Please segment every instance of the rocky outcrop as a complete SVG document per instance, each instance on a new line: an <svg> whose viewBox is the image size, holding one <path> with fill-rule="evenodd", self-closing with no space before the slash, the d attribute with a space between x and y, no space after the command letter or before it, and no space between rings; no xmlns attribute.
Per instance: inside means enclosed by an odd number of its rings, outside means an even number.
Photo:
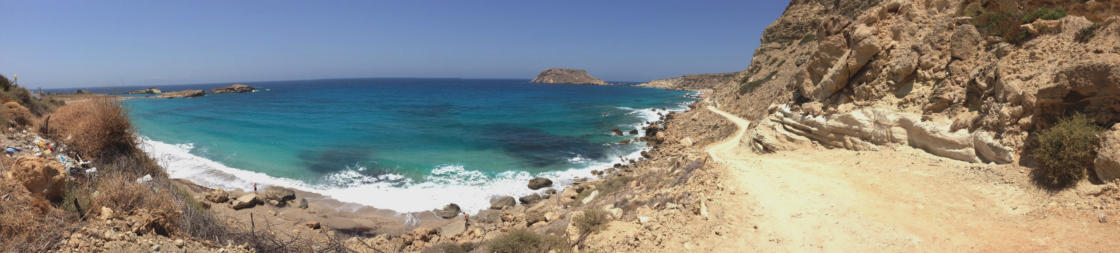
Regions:
<svg viewBox="0 0 1120 253"><path fill-rule="evenodd" d="M1101 134L1101 145L1094 163L1094 171L1098 179L1104 182L1110 182L1114 180L1120 179L1120 122L1113 125L1111 129Z"/></svg>
<svg viewBox="0 0 1120 253"><path fill-rule="evenodd" d="M8 171L7 176L27 188L30 193L38 195L51 200L60 200L63 196L67 179L67 174L62 164L52 159L43 158L31 156L22 156L17 158Z"/></svg>
<svg viewBox="0 0 1120 253"><path fill-rule="evenodd" d="M226 87L212 89L211 92L212 94L233 93L239 93L252 92L256 90L255 88L247 85L241 84L236 84Z"/></svg>
<svg viewBox="0 0 1120 253"><path fill-rule="evenodd" d="M201 90L185 90L183 91L167 92L155 97L158 98L188 98L201 97L206 95L205 91Z"/></svg>
<svg viewBox="0 0 1120 253"><path fill-rule="evenodd" d="M444 219L449 219L457 217L461 212L461 207L456 204L452 203L446 205L440 209L433 210L436 214L438 216Z"/></svg>
<svg viewBox="0 0 1120 253"><path fill-rule="evenodd" d="M232 209L238 210L246 208L250 208L262 203L262 200L256 194L250 193L241 196L229 202Z"/></svg>
<svg viewBox="0 0 1120 253"><path fill-rule="evenodd" d="M208 201L215 203L224 203L229 200L229 193L221 189L215 189L203 195L205 196L203 197Z"/></svg>
<svg viewBox="0 0 1120 253"><path fill-rule="evenodd" d="M640 87L645 87L665 89L697 91L707 89L712 89L718 86L725 85L733 81L738 73L717 73L713 74L707 74L687 75L679 77L655 80L636 85Z"/></svg>
<svg viewBox="0 0 1120 253"><path fill-rule="evenodd" d="M507 208L513 208L516 204L516 200L511 196L501 196L499 197L495 197L490 200L491 205L489 209L500 210Z"/></svg>
<svg viewBox="0 0 1120 253"><path fill-rule="evenodd" d="M530 81L534 83L559 84L576 84L599 85L608 85L607 83L588 74L586 70L559 68L553 68L540 72L535 78Z"/></svg>
<svg viewBox="0 0 1120 253"><path fill-rule="evenodd" d="M136 90L126 92L126 94L131 94L136 95L141 94L145 94L149 95L154 94L159 94L163 93L160 89L154 88L148 88L144 89Z"/></svg>
<svg viewBox="0 0 1120 253"><path fill-rule="evenodd" d="M845 113L826 116L815 116L795 113L785 106L774 107L774 113L759 124L751 138L751 148L757 152L772 152L788 149L791 143L810 141L825 146L858 150L875 150L881 145L907 145L924 150L935 155L968 162L983 162L1010 163L1014 161L1014 149L994 141L991 134L985 131L970 132L966 129L952 131L950 122L939 122L923 121L919 115L903 113L883 108L864 108Z"/></svg>

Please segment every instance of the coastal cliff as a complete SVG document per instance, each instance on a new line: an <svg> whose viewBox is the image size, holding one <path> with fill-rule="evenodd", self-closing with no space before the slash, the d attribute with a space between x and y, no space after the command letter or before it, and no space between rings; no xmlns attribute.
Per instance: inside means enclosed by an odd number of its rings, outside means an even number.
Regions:
<svg viewBox="0 0 1120 253"><path fill-rule="evenodd" d="M588 74L586 70L558 68L550 68L538 74L531 82L535 83L556 84L574 84L597 85L608 85L607 83Z"/></svg>

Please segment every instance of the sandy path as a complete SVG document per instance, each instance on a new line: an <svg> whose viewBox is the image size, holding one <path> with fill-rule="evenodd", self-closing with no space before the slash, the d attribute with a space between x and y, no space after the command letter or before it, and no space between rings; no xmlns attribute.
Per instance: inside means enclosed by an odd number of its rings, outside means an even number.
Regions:
<svg viewBox="0 0 1120 253"><path fill-rule="evenodd" d="M731 138L708 147L706 151L725 169L731 189L745 194L730 195L724 205L729 211L728 221L741 229L736 235L741 236L751 251L791 252L937 251L997 251L1001 252L1044 251L1113 252L1120 249L1120 227L1115 223L1101 224L1089 215L1049 215L1042 203L1048 202L1043 193L983 176L984 166L942 159L908 148L870 152L813 149L756 155L741 144L749 122L715 108L706 108L735 123L740 128Z"/></svg>

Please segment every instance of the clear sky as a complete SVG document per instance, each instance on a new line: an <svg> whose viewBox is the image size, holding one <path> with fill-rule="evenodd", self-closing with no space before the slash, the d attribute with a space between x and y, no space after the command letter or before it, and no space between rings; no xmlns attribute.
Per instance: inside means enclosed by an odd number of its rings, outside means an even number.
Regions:
<svg viewBox="0 0 1120 253"><path fill-rule="evenodd" d="M770 0L686 1L485 1L436 1L422 0L398 1L0 1L0 72L9 77L17 73L23 86L47 88L175 84L366 77L440 77L529 79L548 67L586 68L592 75L608 81L644 81L688 74L739 71L746 68L762 30L779 16L789 1Z"/></svg>

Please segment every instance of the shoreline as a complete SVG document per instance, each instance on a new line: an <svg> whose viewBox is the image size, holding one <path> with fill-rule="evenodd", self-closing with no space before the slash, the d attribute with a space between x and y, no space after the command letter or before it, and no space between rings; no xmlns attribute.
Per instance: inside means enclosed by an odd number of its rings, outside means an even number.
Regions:
<svg viewBox="0 0 1120 253"><path fill-rule="evenodd" d="M262 191L270 186L295 191L297 199L306 199L309 207L305 209L292 206L278 207L266 204L261 204L251 208L235 210L224 204L215 204L204 199L205 195L216 188L205 186L191 179L172 176L173 181L187 189L198 201L213 205L209 208L227 220L244 227L251 222L248 213L282 223L298 225L310 222L317 222L328 229L354 235L397 234L404 234L418 227L443 226L457 219L444 219L437 216L435 211L439 206L428 209L403 212L387 208L380 208L359 203L348 202L328 195L282 184L264 185L258 190ZM645 146L627 155L604 162L597 162L584 167L531 175L523 180L516 180L520 188L528 189L526 185L529 180L538 176L548 178L554 182L553 186L511 195L500 192L487 192L488 197L480 197L479 201L488 202L492 198L506 196L517 198L527 195L537 195L552 189L558 192L575 185L595 182L608 177L614 167L631 165L649 157L642 157L654 148L650 143ZM635 136L636 141L646 137L643 129L651 125L664 127L673 119L665 117L671 113L679 114L695 110L693 105L706 99L707 93L699 91L687 95L698 99L669 110L663 110L670 113L659 114L660 108L651 108L633 109L633 113L641 114L646 110L651 110L650 115L658 115L655 119L645 121L635 125L640 134ZM247 193L245 189L222 189L228 191L232 199ZM486 207L469 209L464 208L463 213L474 215L490 210ZM231 169L267 175L263 173L229 167ZM439 205L453 204L453 200ZM160 159L149 152L153 158ZM293 180L284 178L276 178L283 180ZM519 203L515 207L524 207Z"/></svg>

